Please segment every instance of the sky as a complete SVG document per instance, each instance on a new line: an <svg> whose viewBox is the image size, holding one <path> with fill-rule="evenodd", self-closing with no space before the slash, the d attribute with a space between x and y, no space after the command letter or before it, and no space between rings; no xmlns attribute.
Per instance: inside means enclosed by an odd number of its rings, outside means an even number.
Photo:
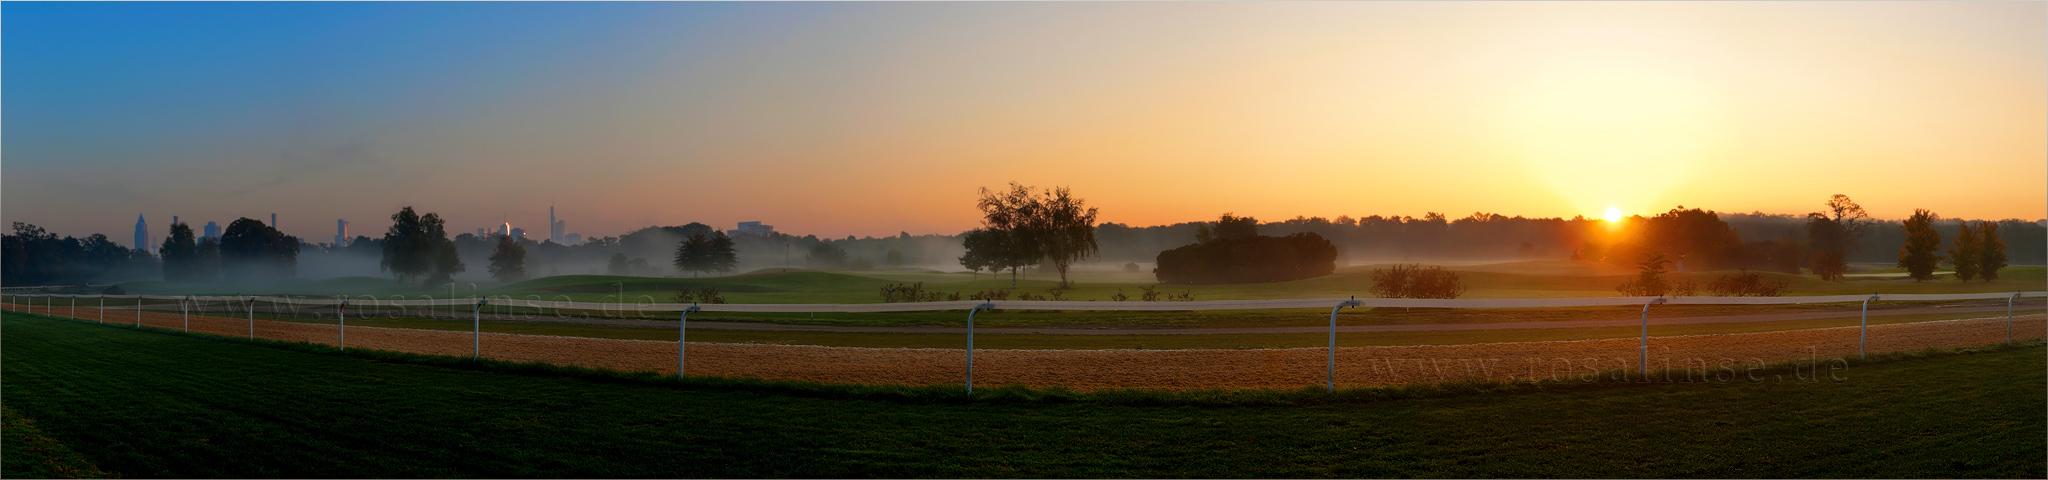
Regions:
<svg viewBox="0 0 2048 480"><path fill-rule="evenodd" d="M332 238L335 218L351 220L351 235L379 235L402 205L442 214L456 233L507 222L544 236L551 203L572 232L603 237L650 225L762 221L782 231L823 236L957 233L977 226L976 191L1006 185L1067 186L1110 222L1149 226L1215 218L1224 211L1261 218L1493 213L1539 217L1653 214L1680 205L1730 212L1803 213L1818 210L1831 194L1848 194L1878 218L1902 218L1923 207L1949 218L2048 218L2048 2L669 3L4 3L0 15L0 217L76 236L102 232L125 242L139 213L160 239L173 214L194 225L278 214L282 231L318 242Z"/></svg>

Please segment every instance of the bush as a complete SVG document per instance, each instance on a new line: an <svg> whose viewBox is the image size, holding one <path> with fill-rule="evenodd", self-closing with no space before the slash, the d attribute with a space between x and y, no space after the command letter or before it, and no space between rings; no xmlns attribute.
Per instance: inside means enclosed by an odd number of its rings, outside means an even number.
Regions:
<svg viewBox="0 0 2048 480"><path fill-rule="evenodd" d="M677 291L675 295L675 299L677 303L723 304L727 303L718 289L711 286L707 286L694 290L684 288Z"/></svg>
<svg viewBox="0 0 2048 480"><path fill-rule="evenodd" d="M1140 268L1138 264L1131 262L1132 263L1127 263L1122 267L1123 271L1131 273L1139 272Z"/></svg>
<svg viewBox="0 0 2048 480"><path fill-rule="evenodd" d="M880 292L884 303L915 302L958 301L962 295L957 292L924 291L922 287L922 282L907 284L890 284L880 288Z"/></svg>
<svg viewBox="0 0 2048 480"><path fill-rule="evenodd" d="M1744 270L1739 274L1720 277L1709 284L1708 289L1711 295L1740 297L1744 296L1767 297L1776 297L1781 296L1788 286L1787 282L1780 280L1772 280L1764 278L1761 274Z"/></svg>
<svg viewBox="0 0 2048 480"><path fill-rule="evenodd" d="M1373 273L1373 286L1370 291L1383 298L1406 298L1455 299L1467 290L1460 278L1453 272L1446 270L1439 266L1410 265L1398 265L1385 269L1375 269Z"/></svg>
<svg viewBox="0 0 2048 480"><path fill-rule="evenodd" d="M859 257L854 259L846 264L846 269L854 271L869 271L874 269L874 263L864 257Z"/></svg>
<svg viewBox="0 0 2048 480"><path fill-rule="evenodd" d="M1257 283L1296 280L1326 275L1334 272L1336 251L1333 244L1316 233L1305 232L1281 237L1259 236L1219 239L1179 247L1162 252L1157 256L1156 278L1163 283L1184 284Z"/></svg>

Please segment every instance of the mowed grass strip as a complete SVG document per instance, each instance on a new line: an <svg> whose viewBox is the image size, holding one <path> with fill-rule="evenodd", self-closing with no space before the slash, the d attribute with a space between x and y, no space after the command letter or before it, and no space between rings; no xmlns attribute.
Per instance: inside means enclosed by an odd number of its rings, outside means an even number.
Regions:
<svg viewBox="0 0 2048 480"><path fill-rule="evenodd" d="M1536 391L1287 407L1152 407L1100 403L913 401L707 387L680 387L430 366L9 314L3 316L8 348L0 352L7 404L111 474L133 477L1881 477L2042 477L2048 373L2038 346L1856 365L1838 381L1773 374L1760 380L1667 384L1597 384Z"/></svg>
<svg viewBox="0 0 2048 480"><path fill-rule="evenodd" d="M4 405L0 405L0 477L15 478L117 478L94 465L64 444L44 434L35 424L33 420Z"/></svg>

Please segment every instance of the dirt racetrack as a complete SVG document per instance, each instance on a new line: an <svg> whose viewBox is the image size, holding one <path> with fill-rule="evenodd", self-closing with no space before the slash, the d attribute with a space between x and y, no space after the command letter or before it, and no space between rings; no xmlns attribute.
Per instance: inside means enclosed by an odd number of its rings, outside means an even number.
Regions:
<svg viewBox="0 0 2048 480"><path fill-rule="evenodd" d="M1238 350L975 350L975 384L985 386L1020 384L1038 387L1060 385L1081 389L1122 388L1202 389L1207 388L1294 388L1325 383L1327 348ZM1338 386L1389 385L1435 381L1446 378L1484 378L1502 380L1587 377L1598 371L1638 367L1638 338L1562 342L1339 348L1336 356ZM893 349L709 343L691 342L686 353L688 374L872 384L957 384L964 381L966 353L958 349ZM1810 358L1824 359L1857 354L1859 329L1850 327L1745 334L1651 337L1649 357L1651 369L1681 369L1671 378L1696 381L1741 378L1750 364ZM628 371L675 372L677 348L674 342L541 336L490 333L478 338L483 357L511 361L531 361ZM1999 343L2006 339L2007 320L2003 317L1880 325L1869 328L1870 353ZM472 351L471 333L390 328L348 327L346 347L465 357ZM336 326L256 320L253 334L266 339L334 345L340 340ZM191 331L235 337L250 335L248 319L190 316ZM2048 316L2034 314L2019 316L2012 332L2016 340L2048 337ZM186 325L180 314L143 312L142 325L177 330ZM107 310L108 324L134 324L134 310ZM77 308L76 317L91 321L101 314L94 308ZM1815 376L1851 375L1828 371L1824 363ZM54 313L71 313L61 306Z"/></svg>

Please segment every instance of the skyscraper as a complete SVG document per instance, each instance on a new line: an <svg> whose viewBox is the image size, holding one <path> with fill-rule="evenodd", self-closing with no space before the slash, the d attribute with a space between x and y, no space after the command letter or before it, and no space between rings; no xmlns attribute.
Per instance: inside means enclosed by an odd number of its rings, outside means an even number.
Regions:
<svg viewBox="0 0 2048 480"><path fill-rule="evenodd" d="M277 225L276 214L272 213L269 225L271 228L276 229Z"/></svg>
<svg viewBox="0 0 2048 480"><path fill-rule="evenodd" d="M212 238L217 240L220 235L220 227L215 222L209 221L203 228L203 238Z"/></svg>
<svg viewBox="0 0 2048 480"><path fill-rule="evenodd" d="M343 219L337 219L337 232L333 244L336 247L345 247L350 239L348 235L347 226L348 222Z"/></svg>
<svg viewBox="0 0 2048 480"><path fill-rule="evenodd" d="M555 215L555 208L551 204L550 209L550 227L549 240L560 245L565 242L564 233L565 235L565 221L557 221Z"/></svg>
<svg viewBox="0 0 2048 480"><path fill-rule="evenodd" d="M134 231L134 249L149 251L149 234L147 225L142 215L138 215L138 219Z"/></svg>

